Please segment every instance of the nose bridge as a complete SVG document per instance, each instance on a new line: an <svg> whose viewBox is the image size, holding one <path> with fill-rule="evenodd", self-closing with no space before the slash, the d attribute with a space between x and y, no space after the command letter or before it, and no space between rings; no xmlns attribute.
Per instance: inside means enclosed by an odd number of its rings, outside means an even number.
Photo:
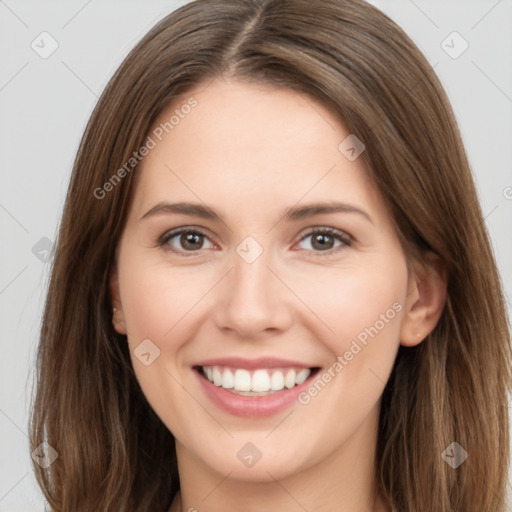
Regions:
<svg viewBox="0 0 512 512"><path fill-rule="evenodd" d="M255 307L262 308L268 307L268 301L271 297L270 290L272 287L272 277L274 277L267 267L271 265L271 251L269 247L264 247L254 236L248 236L237 246L233 258L234 269L231 278L232 296L237 302L239 306L246 304L251 304Z"/></svg>
<svg viewBox="0 0 512 512"><path fill-rule="evenodd" d="M225 284L223 299L218 304L217 317L221 327L228 328L238 331L240 335L249 336L270 328L282 328L285 315L283 315L285 305L279 289L280 284L274 274L268 267L272 268L272 251L254 237L249 235L236 248L232 258L233 269Z"/></svg>

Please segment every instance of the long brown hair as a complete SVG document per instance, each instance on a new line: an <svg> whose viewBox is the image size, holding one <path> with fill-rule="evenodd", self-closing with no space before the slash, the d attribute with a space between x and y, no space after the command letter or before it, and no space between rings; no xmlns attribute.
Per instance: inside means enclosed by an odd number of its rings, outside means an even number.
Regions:
<svg viewBox="0 0 512 512"><path fill-rule="evenodd" d="M104 193L96 193L144 144L152 124L167 104L201 82L223 75L242 81L262 82L306 93L325 103L366 146L364 157L372 177L389 207L407 256L418 260L431 250L445 262L448 271L447 302L439 323L427 339L414 348L401 347L383 396L378 438L376 477L392 509L401 512L503 512L509 455L507 393L511 383L510 337L501 286L464 147L448 99L430 65L406 34L385 15L362 0L196 0L165 17L131 51L108 84L89 121L74 164L62 218L45 308L38 352L36 388L30 427L31 450L46 440L59 456L46 470L34 462L37 479L53 511L166 511L179 487L174 438L146 401L132 369L126 339L112 328L108 279L133 192L134 168ZM446 462L442 453L455 441L468 453L468 458L456 469Z"/></svg>

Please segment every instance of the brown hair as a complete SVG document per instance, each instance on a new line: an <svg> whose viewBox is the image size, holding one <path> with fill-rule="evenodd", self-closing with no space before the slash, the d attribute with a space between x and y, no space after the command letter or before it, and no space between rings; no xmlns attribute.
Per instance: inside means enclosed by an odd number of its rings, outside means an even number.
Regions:
<svg viewBox="0 0 512 512"><path fill-rule="evenodd" d="M75 160L58 237L38 348L37 381L30 428L31 450L46 440L60 455L46 470L34 463L37 479L53 511L80 512L104 510L143 511L167 510L179 486L173 436L149 406L134 375L125 338L112 329L108 279L133 192L133 170L101 200L95 193L143 144L155 120L168 103L199 83L223 75L242 81L263 82L310 94L336 112L347 128L367 145L364 157L372 177L390 209L408 258L422 258L428 249L445 261L448 270L447 303L437 327L421 344L412 348L401 347L383 396L377 450L377 479L393 511L438 512L462 511L503 512L509 455L507 394L511 381L510 337L501 286L466 155L450 104L432 68L411 40L383 13L361 0L199 0L183 6L160 21L131 51L106 87L88 123ZM469 453L468 459L455 470L443 460L442 452L455 440Z"/></svg>

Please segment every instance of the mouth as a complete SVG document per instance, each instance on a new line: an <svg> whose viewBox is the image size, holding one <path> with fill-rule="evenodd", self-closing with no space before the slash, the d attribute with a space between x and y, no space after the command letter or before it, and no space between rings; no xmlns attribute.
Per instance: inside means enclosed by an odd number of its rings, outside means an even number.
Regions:
<svg viewBox="0 0 512 512"><path fill-rule="evenodd" d="M298 367L276 368L259 368L254 370L243 368L238 368L214 365L215 366L195 366L194 369L203 377L216 386L235 394L243 396L266 396L281 392L286 389L291 389L302 384L319 370L319 367L303 368Z"/></svg>
<svg viewBox="0 0 512 512"><path fill-rule="evenodd" d="M321 368L317 366L311 366L301 363L271 358L262 358L255 360L249 360L237 358L230 358L204 361L192 366L206 397L215 405L223 411L235 416L257 418L270 416L284 410L293 404L297 399L298 395L308 387Z"/></svg>

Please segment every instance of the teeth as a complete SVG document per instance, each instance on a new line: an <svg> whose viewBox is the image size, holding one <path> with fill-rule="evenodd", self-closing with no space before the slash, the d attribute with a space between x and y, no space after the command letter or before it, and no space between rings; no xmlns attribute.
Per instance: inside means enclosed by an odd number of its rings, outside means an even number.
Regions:
<svg viewBox="0 0 512 512"><path fill-rule="evenodd" d="M222 375L218 367L214 367L213 370L213 383L217 386L221 386L222 382Z"/></svg>
<svg viewBox="0 0 512 512"><path fill-rule="evenodd" d="M252 383L251 390L257 392L262 392L270 390L270 376L266 370L256 370L252 377Z"/></svg>
<svg viewBox="0 0 512 512"><path fill-rule="evenodd" d="M229 389L234 388L234 376L232 372L228 369L225 369L222 375L222 382L221 386L226 389Z"/></svg>
<svg viewBox="0 0 512 512"><path fill-rule="evenodd" d="M282 390L284 387L284 377L282 372L280 371L274 371L271 377L271 389L275 391Z"/></svg>
<svg viewBox="0 0 512 512"><path fill-rule="evenodd" d="M295 370L291 369L287 372L287 373L284 379L284 383L287 388L290 389L295 386L295 380L296 374Z"/></svg>
<svg viewBox="0 0 512 512"><path fill-rule="evenodd" d="M234 380L234 389L238 391L251 391L251 375L247 370L243 369L237 369L235 373Z"/></svg>
<svg viewBox="0 0 512 512"><path fill-rule="evenodd" d="M298 372L297 371L296 380L296 384L299 385L303 383L309 376L311 372L309 369L303 369Z"/></svg>
<svg viewBox="0 0 512 512"><path fill-rule="evenodd" d="M311 373L311 369L274 369L270 370L264 369L258 369L252 372L252 373L245 369L233 369L215 366L211 367L203 367L203 373L210 382L219 387L243 394L265 394L269 392L281 391L285 388L290 389L297 385L301 384L308 378Z"/></svg>

